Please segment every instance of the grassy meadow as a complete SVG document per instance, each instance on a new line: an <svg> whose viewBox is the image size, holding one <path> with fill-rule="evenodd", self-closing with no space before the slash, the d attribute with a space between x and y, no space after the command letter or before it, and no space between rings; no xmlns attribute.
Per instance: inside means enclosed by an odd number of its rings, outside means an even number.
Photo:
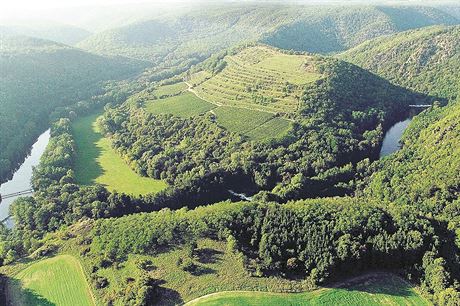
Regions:
<svg viewBox="0 0 460 306"><path fill-rule="evenodd" d="M95 305L94 299L79 262L73 256L67 255L61 255L36 262L21 271L9 280L8 289L8 295L12 300L14 305L23 306L50 306L54 305L59 306L91 306Z"/></svg>
<svg viewBox="0 0 460 306"><path fill-rule="evenodd" d="M365 306L393 305L421 306L423 305L432 305L411 288L409 284L397 276L389 274L380 273L375 275L370 275L366 278L359 278L354 282L346 284L337 288L326 288L304 293L279 293L257 292L224 292L213 294L199 298L186 304L186 306L219 306L223 305L248 306L271 305L287 306L290 305L333 305L354 306L367 305Z"/></svg>
<svg viewBox="0 0 460 306"><path fill-rule="evenodd" d="M191 93L184 93L186 94L179 95L157 100L151 100L146 102L145 106L146 110L154 114L159 114L166 113L175 115L181 117L185 118L202 114L207 112L215 108L216 106L212 104L202 100Z"/></svg>
<svg viewBox="0 0 460 306"><path fill-rule="evenodd" d="M154 91L155 96L159 97L177 95L181 93L186 90L187 90L188 86L183 82L178 82L180 83L176 83L168 85L164 85L159 87L155 90Z"/></svg>
<svg viewBox="0 0 460 306"><path fill-rule="evenodd" d="M96 120L99 114L94 114L89 116L78 118L72 125L74 138L76 143L77 153L74 169L77 182L82 185L87 185L100 184L112 191L117 191L129 194L138 195L158 192L166 187L166 183L162 181L140 176L132 170L119 154L111 147L110 140L104 137L97 131Z"/></svg>

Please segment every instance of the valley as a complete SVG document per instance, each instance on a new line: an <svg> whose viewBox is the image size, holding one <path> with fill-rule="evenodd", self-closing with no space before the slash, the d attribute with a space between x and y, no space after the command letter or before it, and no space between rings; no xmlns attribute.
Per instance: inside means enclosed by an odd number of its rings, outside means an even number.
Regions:
<svg viewBox="0 0 460 306"><path fill-rule="evenodd" d="M89 15L72 25L47 23L44 27L0 25L0 194L29 189L30 195L0 199L0 217L9 219L0 225L0 304L9 306L24 305L70 306L231 305L412 305L457 306L460 299L460 218L459 47L458 5L335 4L277 3L224 3L158 4L158 12L152 6L142 14L118 10L124 22L100 31L83 27ZM107 16L116 15L107 4Z"/></svg>

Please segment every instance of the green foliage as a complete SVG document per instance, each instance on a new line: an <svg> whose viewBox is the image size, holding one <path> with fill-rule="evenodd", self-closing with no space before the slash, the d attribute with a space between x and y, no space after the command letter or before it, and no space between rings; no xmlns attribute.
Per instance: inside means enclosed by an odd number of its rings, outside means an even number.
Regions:
<svg viewBox="0 0 460 306"><path fill-rule="evenodd" d="M199 97L216 104L270 112L291 113L298 111L299 101L304 85L318 80L321 76L317 71L311 57L304 55L289 55L269 47L256 45L236 50L230 55L226 56L221 60L227 64L223 70L199 84L194 78L195 74L190 75L190 82L195 84L193 91ZM213 59L204 63L203 69L206 69L206 64Z"/></svg>
<svg viewBox="0 0 460 306"><path fill-rule="evenodd" d="M323 53L340 51L358 44L368 39L404 30L436 24L452 24L458 21L448 14L434 8L422 7L388 7L366 6L340 7L267 4L262 5L249 4L226 6L221 4L203 5L197 8L155 19L138 22L114 29L95 34L79 44L79 47L105 54L118 55L147 60L168 68L191 58L203 59L218 51L243 42L261 40L281 48ZM222 67L215 66L218 71Z"/></svg>
<svg viewBox="0 0 460 306"><path fill-rule="evenodd" d="M439 24L455 24L459 21L440 10L433 8L412 6L408 7L373 6L355 7L317 7L313 9L300 11L301 17L283 26L277 28L263 37L264 42L280 48L319 53L329 53L343 51L370 39L410 29Z"/></svg>
<svg viewBox="0 0 460 306"><path fill-rule="evenodd" d="M389 210L345 199L291 202L287 206L276 205L233 203L222 203L187 211L183 210L175 211L164 210L156 213L132 215L116 219L101 220L96 223L92 232L91 250L100 257L109 256L115 260L126 259L129 254L156 254L172 247L205 237L228 237L228 232L236 239L238 247L249 256L256 255L261 261L261 267L264 271L277 270L289 270L286 264L292 257L297 259L300 271L310 272L315 268L319 279L326 279L333 270L336 276L341 272L354 272L374 266L392 268L410 267L421 259L425 251L430 249L436 239L433 225L411 209L399 210Z"/></svg>
<svg viewBox="0 0 460 306"><path fill-rule="evenodd" d="M0 70L3 76L0 81L0 138L0 181L4 181L23 160L38 135L47 128L51 114L58 108L72 105L78 101L102 92L104 81L126 77L140 71L146 64L131 60L102 57L63 45L44 40L22 37L2 37L2 46L0 60Z"/></svg>
<svg viewBox="0 0 460 306"><path fill-rule="evenodd" d="M384 77L397 84L444 99L455 99L460 89L458 80L460 68L460 27L445 27L437 26L402 33L366 42L359 46L340 55L341 58L358 65Z"/></svg>
<svg viewBox="0 0 460 306"><path fill-rule="evenodd" d="M460 129L458 124L460 112L457 103L453 103L445 108L435 107L431 108L414 118L410 126L402 138L403 148L398 152L383 160L378 167L378 171L373 174L365 193L374 198L399 203L404 203L415 205L427 213L440 214L444 211L450 220L455 222L458 213L454 213L458 197L460 153Z"/></svg>

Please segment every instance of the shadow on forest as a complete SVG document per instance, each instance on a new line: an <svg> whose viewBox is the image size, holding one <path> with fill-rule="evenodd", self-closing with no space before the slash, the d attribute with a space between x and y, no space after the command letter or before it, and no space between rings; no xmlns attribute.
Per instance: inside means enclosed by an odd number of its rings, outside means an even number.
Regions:
<svg viewBox="0 0 460 306"><path fill-rule="evenodd" d="M157 288L157 297L158 295L157 303L154 304L157 305L182 305L185 303L178 292L172 289L159 286L167 283L163 280L159 280L157 283L158 287Z"/></svg>
<svg viewBox="0 0 460 306"><path fill-rule="evenodd" d="M223 252L214 249L208 248L203 248L198 250L197 249L196 253L199 262L203 264L210 264L215 263L221 260L221 256L223 255Z"/></svg>
<svg viewBox="0 0 460 306"><path fill-rule="evenodd" d="M6 292L6 282L10 288L14 288L15 294L11 294L18 299L20 297L22 302L26 305L52 306L57 306L55 303L51 302L36 292L32 290L21 286L21 282L17 279L11 278L2 275L2 292ZM0 298L0 302L4 305L9 306L16 306L18 301L12 300L12 297L6 294Z"/></svg>
<svg viewBox="0 0 460 306"><path fill-rule="evenodd" d="M393 296L406 297L414 295L412 288L409 283L406 282L399 277L393 274L384 272L376 272L372 273L369 273L359 277L354 278L331 287L330 288L342 289L351 292L363 292L371 294L381 294Z"/></svg>
<svg viewBox="0 0 460 306"><path fill-rule="evenodd" d="M200 266L196 266L194 270L190 271L189 273L195 276L199 276L207 274L213 274L217 272L216 270L211 268Z"/></svg>

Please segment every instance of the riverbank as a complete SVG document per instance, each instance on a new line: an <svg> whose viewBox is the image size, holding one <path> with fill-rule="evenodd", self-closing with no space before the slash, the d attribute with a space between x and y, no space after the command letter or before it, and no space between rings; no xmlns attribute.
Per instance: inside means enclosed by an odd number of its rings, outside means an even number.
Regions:
<svg viewBox="0 0 460 306"><path fill-rule="evenodd" d="M27 190L32 188L31 183L33 168L39 164L41 156L42 156L48 144L50 137L50 129L41 134L33 145L30 154L14 174L12 179L0 185L0 194L11 194L20 191ZM6 223L10 228L12 225L12 220L8 219L10 205L20 196L7 198L2 200L0 206L0 220L7 219Z"/></svg>

